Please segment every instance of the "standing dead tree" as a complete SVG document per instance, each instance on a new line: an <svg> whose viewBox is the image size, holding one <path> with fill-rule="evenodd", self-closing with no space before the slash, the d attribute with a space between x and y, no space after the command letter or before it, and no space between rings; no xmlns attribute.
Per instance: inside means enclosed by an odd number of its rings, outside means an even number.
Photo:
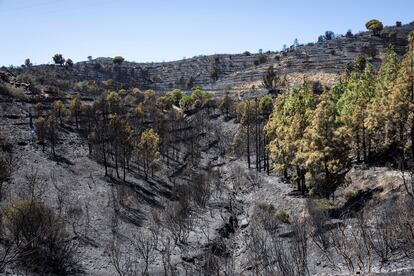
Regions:
<svg viewBox="0 0 414 276"><path fill-rule="evenodd" d="M158 242L158 238L159 234L157 229L151 229L147 232L140 231L134 238L135 239L133 242L136 251L139 255L143 261L142 270L142 275L147 275L150 263L154 260L157 246Z"/></svg>
<svg viewBox="0 0 414 276"><path fill-rule="evenodd" d="M174 273L174 268L171 261L171 257L172 251L174 248L173 242L171 238L167 235L166 237L161 237L159 240L159 244L156 250L160 253L162 260L163 265L164 273L165 276L173 276L175 272Z"/></svg>
<svg viewBox="0 0 414 276"><path fill-rule="evenodd" d="M305 224L295 222L292 226L289 238L282 235L277 231L269 231L264 228L262 224L256 223L250 225L250 238L246 246L249 248L249 268L254 271L256 275L279 275L298 276L309 275L307 259L308 245L308 239Z"/></svg>
<svg viewBox="0 0 414 276"><path fill-rule="evenodd" d="M110 261L111 264L114 268L118 276L136 276L140 275L139 271L140 265L138 260L138 256L135 253L133 249L122 246L118 239L115 239L109 247Z"/></svg>
<svg viewBox="0 0 414 276"><path fill-rule="evenodd" d="M0 201L4 200L5 185L10 179L11 176L14 168L15 167L15 163L13 157L12 145L11 145L6 137L0 133L0 188Z"/></svg>

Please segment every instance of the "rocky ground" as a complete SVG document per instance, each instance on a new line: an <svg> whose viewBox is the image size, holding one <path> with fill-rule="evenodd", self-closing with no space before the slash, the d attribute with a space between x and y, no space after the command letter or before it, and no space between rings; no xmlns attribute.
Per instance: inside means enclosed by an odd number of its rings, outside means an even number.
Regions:
<svg viewBox="0 0 414 276"><path fill-rule="evenodd" d="M117 180L112 168L109 173L112 177L104 177L104 168L89 156L87 145L70 124L59 129L60 141L57 147L58 158L53 158L48 148L44 151L36 141L34 133L29 124L28 107L21 103L3 102L0 109L1 122L0 131L11 137L15 156L15 168L11 183L7 187L7 200L3 204L17 200L25 196L28 191L28 179L35 173L39 183L32 189L45 202L68 221L67 228L79 246L77 254L82 268L86 275L115 275L116 271L111 263L110 246L114 239L114 228L118 237L123 243L124 249L129 247L127 236L131 237L139 231L147 229L154 221L154 214L162 210L165 202L171 200L172 189L181 176L176 173L175 180L161 169L152 180L146 181L140 173L128 174L126 185ZM291 219L303 219L306 215L306 200L294 193L295 187L282 181L280 177L274 173L268 174L247 168L246 161L230 155L218 156L217 149L213 147L202 153L201 166L214 165L222 174L216 186L211 187L212 194L205 208L200 208L194 213L196 217L194 226L185 244L179 244L172 249L171 259L177 275L196 272L195 268L209 250L221 242L225 244L223 251L215 250L214 255L231 253L231 263L222 268L221 272L228 271L231 266L238 275L253 275L248 266L248 247L246 241L249 236L249 229L256 204L260 202L271 204L278 210L286 212ZM361 169L357 168L349 173L350 185L357 191L372 191L382 186L381 192L376 192L370 204L374 206L397 191L401 191L401 179L398 172L382 168ZM348 275L347 271L339 266L334 269L312 245L309 249L308 263L310 275ZM413 275L412 264L406 263L394 263L380 267L373 267L372 271L384 275ZM163 267L161 257L157 255L150 263L150 275L163 275ZM213 122L222 125L226 135L233 136L237 126L234 122L224 122L221 117ZM337 205L346 204L345 193L349 186L338 192ZM281 234L290 232L288 224L282 224ZM7 271L11 273L21 273L19 268L10 267ZM114 206L114 197L125 203L121 206ZM119 216L113 216L116 208ZM161 233L161 239L165 236Z"/></svg>
<svg viewBox="0 0 414 276"><path fill-rule="evenodd" d="M0 131L11 137L16 161L12 181L7 187L7 200L4 204L15 201L25 196L28 178L35 173L40 182L34 189L41 199L70 222L67 227L79 243L78 252L82 267L87 275L114 275L115 271L111 264L108 248L113 237L113 194L119 195L123 189L134 189L134 197L125 192L125 201L135 209L133 224L125 217L121 217L117 223L118 232L131 234L137 231L138 226L145 227L151 220L152 212L162 207L162 203L170 195L173 184L163 172L157 173L153 181L146 181L138 174L126 177L130 187L124 187L114 178L104 176L104 168L89 156L87 145L69 125L59 129L60 140L56 150L58 154L57 160L53 158L48 147L43 152L41 146L37 143L34 131L30 128L27 107L20 103L3 103L1 112L2 120ZM203 154L202 164L208 164L214 161L222 174L218 189L212 186L212 196L205 209L197 211L200 224L195 227L189 238L188 244L176 247L172 259L180 273L180 264L197 256L201 248L218 237L223 237L233 244L236 270L242 270L247 248L245 242L251 214L256 202L265 202L273 204L276 208L287 212L292 218L303 212L303 199L289 194L295 188L281 181L277 175L267 176L264 172L258 173L253 169L248 169L246 161L232 157L216 158L214 148ZM162 271L161 261L157 257L151 265L155 274ZM238 128L234 122L222 122L230 134ZM229 219L234 212L237 224L228 229ZM235 210L228 211L229 198L232 198ZM110 169L110 175L114 175L114 170Z"/></svg>
<svg viewBox="0 0 414 276"><path fill-rule="evenodd" d="M113 236L113 216L112 195L121 193L120 184L115 178L104 177L104 168L89 156L87 145L70 126L59 128L60 141L57 147L58 158L54 160L48 147L43 153L41 146L37 143L33 129L30 128L27 107L19 103L2 103L0 131L12 138L15 160L15 168L11 183L7 187L7 203L23 198L27 187L27 178L35 172L40 183L35 189L42 199L58 213L68 218L70 222L67 228L79 242L78 252L82 267L87 275L114 275L115 271L110 262L108 247ZM293 188L281 182L276 175L267 176L263 173L257 174L247 169L245 161L235 159L229 160L225 159L218 162L221 171L223 171L220 191L215 190L206 210L200 210L198 214L203 224L197 226L189 239L189 244L176 249L172 258L180 271L179 264L197 254L204 245L219 235L228 235L219 231L228 221L230 214L225 208L229 196L234 197L238 209L237 218L240 225L248 226L250 213L255 201L265 201L274 203L293 215L301 210L301 199L292 198L287 195ZM140 224L143 228L151 219L152 211L162 207L162 202L170 194L173 184L161 170L152 181L145 181L141 175L128 176L127 181L134 191L134 196L125 195L125 201L136 210L133 224L121 216L117 226L120 232L130 234L136 232ZM232 238L240 255L243 255L243 232L238 229ZM163 267L157 258L151 266L155 272ZM250 182L242 178L261 178L261 185L256 187L254 179ZM203 163L207 164L212 155L205 152ZM241 173L235 179L235 171ZM115 172L110 168L110 175Z"/></svg>

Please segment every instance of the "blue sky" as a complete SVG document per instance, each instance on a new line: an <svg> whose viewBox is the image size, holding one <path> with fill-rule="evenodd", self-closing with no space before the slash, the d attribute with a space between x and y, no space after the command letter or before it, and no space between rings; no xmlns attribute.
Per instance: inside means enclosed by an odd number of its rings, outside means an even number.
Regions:
<svg viewBox="0 0 414 276"><path fill-rule="evenodd" d="M386 25L393 25L398 20L404 23L414 21L414 0L350 0L346 1L320 0L286 0L282 1L258 0L168 0L152 0L146 1L134 0L0 0L1 37L0 42L0 65L20 65L29 57L34 64L49 63L53 54L60 53L77 61L85 60L90 55L94 57L122 55L128 60L141 62L174 60L202 54L227 53L239 53L245 51L256 52L260 49L266 50L280 50L284 44L290 45L296 37L302 43L314 41L326 30L331 30L337 33L345 33L348 29L357 32L365 29L364 24L369 19L378 18Z"/></svg>

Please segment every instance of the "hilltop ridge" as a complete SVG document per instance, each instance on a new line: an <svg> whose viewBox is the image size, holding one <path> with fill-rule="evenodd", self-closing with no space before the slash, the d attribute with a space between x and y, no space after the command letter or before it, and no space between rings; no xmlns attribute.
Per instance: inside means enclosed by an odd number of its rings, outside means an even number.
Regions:
<svg viewBox="0 0 414 276"><path fill-rule="evenodd" d="M299 82L305 75L326 85L330 85L336 81L339 74L361 53L374 56L369 57L374 66L379 66L384 50L389 44L395 45L397 53L401 55L404 51L407 44L407 34L414 29L414 22L405 25L385 27L380 36L373 36L371 32L364 32L349 36L340 35L333 39L315 43L310 43L296 47L292 46L283 51L279 52L228 54L203 55L180 60L165 62L144 63L125 61L119 66L114 65L111 58L100 57L89 61L76 62L73 67L66 70L67 78L80 81L85 80L93 80L101 82L111 78L119 83L146 89L153 89L159 91L166 91L175 88L186 90L194 86L200 86L206 90L216 91L225 89L232 90L260 89L263 73L272 64L278 73L287 75L291 83ZM53 65L38 65L29 70L45 70L50 73L50 71L63 69Z"/></svg>

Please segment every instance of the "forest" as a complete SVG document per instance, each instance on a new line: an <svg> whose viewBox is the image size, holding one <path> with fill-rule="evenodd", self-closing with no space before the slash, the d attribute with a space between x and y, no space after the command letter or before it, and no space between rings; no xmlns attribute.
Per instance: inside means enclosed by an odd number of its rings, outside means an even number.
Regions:
<svg viewBox="0 0 414 276"><path fill-rule="evenodd" d="M304 75L297 86L290 83L287 76L266 60L253 66L266 66L259 85L266 92L259 95L255 89L244 95L225 88L222 94L214 94L201 86L193 85L187 89L173 88L165 92L140 88L122 82L124 58L116 55L110 65L115 77L104 81L71 79L75 64L58 53L53 58L56 64L35 68L28 59L23 68L0 69L1 120L0 137L0 271L26 271L26 275L270 275L331 275L385 273L414 265L414 220L411 215L414 204L414 31L408 33L404 55L400 55L394 44L388 44L380 58L362 52L340 72L334 85L325 85ZM374 39L381 39L382 22L370 20L366 25ZM328 43L337 38L328 31L317 43ZM221 73L215 66L209 72L212 82L217 82ZM90 58L90 67L99 67ZM216 56L213 66L221 64Z"/></svg>

